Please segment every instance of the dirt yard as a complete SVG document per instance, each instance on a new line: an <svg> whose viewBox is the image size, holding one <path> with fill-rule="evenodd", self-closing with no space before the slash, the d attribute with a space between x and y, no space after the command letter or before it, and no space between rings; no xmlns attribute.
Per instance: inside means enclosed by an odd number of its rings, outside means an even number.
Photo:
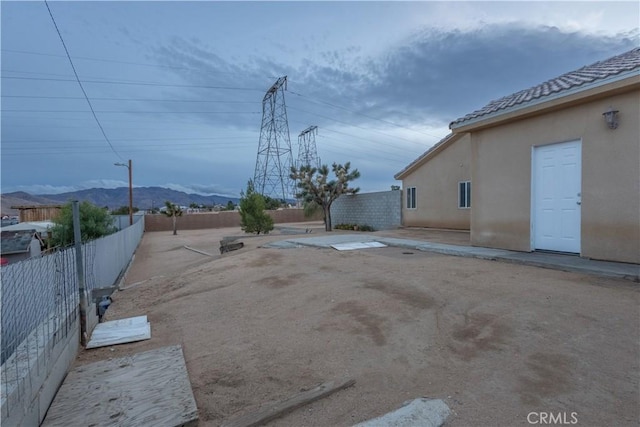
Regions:
<svg viewBox="0 0 640 427"><path fill-rule="evenodd" d="M562 413L568 423L576 419L580 426L639 425L640 301L638 283L476 259L446 256L391 247L344 252L319 248L277 249L259 248L265 242L300 236L277 235L241 238L246 247L220 256L217 243L225 236L242 235L239 229L212 230L146 233L121 291L116 292L106 320L146 314L151 322L152 340L81 352L77 363L82 364L175 344L182 344L202 426L218 426L222 421L330 380L356 379L356 385L295 411L268 425L289 426L348 426L383 414L400 406L404 401L424 396L443 399L453 411L447 426L504 426L527 425L530 412ZM402 229L385 236L466 243L469 234L415 233ZM187 249L184 245L212 254L212 258ZM310 237L325 233L317 225Z"/></svg>

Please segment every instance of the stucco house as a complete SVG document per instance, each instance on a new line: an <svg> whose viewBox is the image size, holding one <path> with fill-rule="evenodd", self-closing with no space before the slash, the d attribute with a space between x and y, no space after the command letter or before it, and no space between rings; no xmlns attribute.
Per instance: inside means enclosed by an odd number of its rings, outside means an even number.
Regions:
<svg viewBox="0 0 640 427"><path fill-rule="evenodd" d="M450 126L451 133L394 176L403 182L403 226L470 229L471 245L525 251L544 250L578 254L586 258L640 263L640 49L636 49L587 66L491 102L484 107L452 122Z"/></svg>

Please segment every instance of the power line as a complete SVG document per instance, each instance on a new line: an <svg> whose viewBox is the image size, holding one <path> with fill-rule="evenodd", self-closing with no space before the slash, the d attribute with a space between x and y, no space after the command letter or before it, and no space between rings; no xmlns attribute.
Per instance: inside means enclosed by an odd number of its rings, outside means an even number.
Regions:
<svg viewBox="0 0 640 427"><path fill-rule="evenodd" d="M84 147L83 151L63 151L59 148L51 149L52 151L43 151L37 150L21 152L3 152L2 156L22 156L26 155L30 156L37 155L59 155L82 154L95 154L108 153L111 151L107 148L102 148L96 147L95 151L89 147ZM183 152L185 147L177 147L161 149L156 148L146 149L140 149L136 147L136 149L123 149L122 153L145 152L171 152L176 151ZM198 151L222 150L227 151L236 146L222 147L214 147L203 145L189 148L189 150ZM48 146L45 150L49 150Z"/></svg>
<svg viewBox="0 0 640 427"><path fill-rule="evenodd" d="M143 66L161 68L165 68L177 70L187 70L191 71L200 69L189 67L178 66L144 63L111 59L99 58L80 56L74 56L75 59L80 60L122 64ZM66 56L57 54L9 49L0 49L1 51L6 52L24 54L41 56L58 57L64 58ZM237 76L236 72L215 71L214 74L230 74ZM265 76L265 78L278 78L273 76ZM49 73L41 73L45 75Z"/></svg>
<svg viewBox="0 0 640 427"><path fill-rule="evenodd" d="M256 101L211 100L169 99L147 98L123 98L101 97L92 97L91 100L110 101L128 101L151 102L182 102L189 103L187 102L200 103L218 103L241 104L256 104ZM82 97L56 96L26 95L0 95L0 97L5 98L34 99L67 99L71 100L80 99L85 99Z"/></svg>
<svg viewBox="0 0 640 427"><path fill-rule="evenodd" d="M164 68L180 69L189 70L193 68L155 64L143 63L110 59L94 58L91 57L75 56L76 59L83 60L115 63L144 66ZM28 51L8 49L1 49L1 51L6 52L25 54L42 56L59 57L65 57L64 55L60 55L48 53Z"/></svg>
<svg viewBox="0 0 640 427"><path fill-rule="evenodd" d="M261 112L224 111L152 111L121 111L99 110L95 110L95 113L108 114L261 114ZM5 112L35 113L88 113L88 111L82 110L30 110L8 109L2 109L0 111Z"/></svg>
<svg viewBox="0 0 640 427"><path fill-rule="evenodd" d="M404 138L397 136L389 134L373 129L371 129L349 123L333 118L316 113L311 112L294 107L289 106L289 108L308 114L314 115L320 117L353 127L355 127L363 130L377 133L394 139L398 139L406 141L415 144L423 145L421 143Z"/></svg>
<svg viewBox="0 0 640 427"><path fill-rule="evenodd" d="M148 86L161 87L197 88L224 90L253 91L261 91L260 89L252 88L203 85L168 84L167 83L149 82L122 81L108 80L96 80L84 79L83 83L103 84L126 85ZM53 81L68 82L76 81L71 79L43 78L29 77L6 76L2 76L2 79L23 80Z"/></svg>
<svg viewBox="0 0 640 427"><path fill-rule="evenodd" d="M159 148L165 148L170 147L177 150L177 149L201 147L207 147L211 149L227 149L245 146L246 147L252 146L255 143L249 142L243 143L213 144L207 143L196 143L178 144L174 143L168 144L137 144L127 148L131 149L134 148L139 150L148 151L155 151ZM42 150L48 150L52 149L59 150L75 150L80 149L93 151L107 149L96 146L89 146L85 145L81 146L73 145L49 145L42 147L15 147L7 148L8 152L21 152L26 151L39 153ZM6 154L4 149L2 155Z"/></svg>
<svg viewBox="0 0 640 427"><path fill-rule="evenodd" d="M137 138L115 139L110 139L113 141L125 142L127 141L131 142L142 141L171 141L194 140L217 140L240 139L254 139L254 136L222 136L220 137L200 137L184 138L180 137L168 138ZM100 139L77 139L73 140L67 139L51 140L47 139L29 140L7 140L3 139L3 144L12 143L22 144L25 143L61 142L65 143L69 142L73 143L78 142L94 142L103 141Z"/></svg>
<svg viewBox="0 0 640 427"><path fill-rule="evenodd" d="M63 38L48 4L47 0L45 0L45 4L63 46L77 81L91 110L92 114L106 141L116 156L122 160L124 160L120 155L115 149L106 134L97 116L82 84L80 80L72 60L65 43Z"/></svg>
<svg viewBox="0 0 640 427"><path fill-rule="evenodd" d="M345 107L334 104L326 101L320 100L314 100L307 96L290 90L288 92L303 98L310 102L320 105L323 104L349 112L353 114L359 115L363 117L378 121L395 126L399 128L405 129L414 132L426 135L431 137L438 138L437 136L403 126L387 120L382 119L367 115L366 114L351 110Z"/></svg>

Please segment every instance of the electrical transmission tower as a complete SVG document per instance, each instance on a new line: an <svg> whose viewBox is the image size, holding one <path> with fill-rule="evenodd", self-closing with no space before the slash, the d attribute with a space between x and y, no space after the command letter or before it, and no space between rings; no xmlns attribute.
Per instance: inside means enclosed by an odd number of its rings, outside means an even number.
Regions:
<svg viewBox="0 0 640 427"><path fill-rule="evenodd" d="M318 126L311 126L299 133L298 140L298 156L296 166L298 168L305 166L315 167L316 168L320 166L320 159L318 158L315 137L318 131Z"/></svg>
<svg viewBox="0 0 640 427"><path fill-rule="evenodd" d="M258 151L253 181L256 192L273 198L287 200L292 198L292 185L289 175L293 161L284 94L286 88L287 76L279 78L267 91L262 102L263 112Z"/></svg>

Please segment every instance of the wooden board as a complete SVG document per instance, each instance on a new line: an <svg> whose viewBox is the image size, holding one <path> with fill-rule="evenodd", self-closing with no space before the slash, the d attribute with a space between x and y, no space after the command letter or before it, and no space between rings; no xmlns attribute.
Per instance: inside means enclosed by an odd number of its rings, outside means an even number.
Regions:
<svg viewBox="0 0 640 427"><path fill-rule="evenodd" d="M324 383L312 389L297 394L285 400L268 404L261 408L225 422L222 425L222 427L252 427L259 426L278 418L302 406L327 396L337 391L351 386L355 384L355 380L351 379L336 385L332 382Z"/></svg>
<svg viewBox="0 0 640 427"><path fill-rule="evenodd" d="M187 372L181 346L170 346L135 354L131 356L97 362L75 368L68 374L53 402L42 425L44 427L62 426L127 427L149 426L160 427L197 426L198 413Z"/></svg>
<svg viewBox="0 0 640 427"><path fill-rule="evenodd" d="M133 317L110 321L98 324L92 333L90 341L86 345L87 349L146 340L151 338L151 333L150 324L147 319L147 315Z"/></svg>

